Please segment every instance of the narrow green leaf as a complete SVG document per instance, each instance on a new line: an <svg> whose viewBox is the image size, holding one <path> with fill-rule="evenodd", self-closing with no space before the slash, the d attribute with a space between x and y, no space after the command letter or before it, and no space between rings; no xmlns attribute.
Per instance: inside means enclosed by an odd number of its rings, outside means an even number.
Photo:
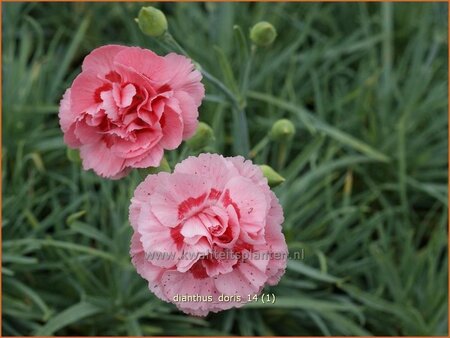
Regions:
<svg viewBox="0 0 450 338"><path fill-rule="evenodd" d="M388 156L376 150L362 141L320 120L305 109L300 107L297 105L290 103L269 95L255 92L249 92L248 96L254 99L272 104L278 107L294 114L300 118L305 125L309 125L318 130L321 131L330 137L341 143L346 145L366 155L371 158L384 162L389 162L390 160Z"/></svg>
<svg viewBox="0 0 450 338"><path fill-rule="evenodd" d="M57 72L52 80L52 83L49 90L49 98L54 98L58 90L62 83L63 79L66 75L72 61L76 55L79 50L80 45L84 38L86 34L90 21L90 17L86 16L80 24L78 29L75 33L71 42L67 50L64 55L64 57L59 63L57 70Z"/></svg>
<svg viewBox="0 0 450 338"><path fill-rule="evenodd" d="M35 333L35 335L40 336L47 336L55 334L59 330L77 322L82 319L93 315L101 311L99 308L89 303L84 302L80 302L66 309L65 310L49 320L45 325L38 329Z"/></svg>
<svg viewBox="0 0 450 338"><path fill-rule="evenodd" d="M214 46L214 50L218 59L219 66L221 70L224 77L224 81L226 85L236 96L237 97L239 97L239 88L235 78L233 72L230 62L221 48L217 46Z"/></svg>
<svg viewBox="0 0 450 338"><path fill-rule="evenodd" d="M289 260L287 265L288 269L299 273L314 279L325 282L332 283L340 283L344 281L344 279L342 278L338 278L328 274L322 272L316 269L310 267L301 262L297 261Z"/></svg>

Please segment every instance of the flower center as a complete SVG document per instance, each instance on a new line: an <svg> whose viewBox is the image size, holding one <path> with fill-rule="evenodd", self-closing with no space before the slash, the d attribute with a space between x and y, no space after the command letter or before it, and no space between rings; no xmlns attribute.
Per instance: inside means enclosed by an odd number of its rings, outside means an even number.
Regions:
<svg viewBox="0 0 450 338"><path fill-rule="evenodd" d="M209 232L212 236L219 236L224 232L226 225L221 224L217 218L212 218L210 221L206 226ZM210 215L209 218L211 218Z"/></svg>

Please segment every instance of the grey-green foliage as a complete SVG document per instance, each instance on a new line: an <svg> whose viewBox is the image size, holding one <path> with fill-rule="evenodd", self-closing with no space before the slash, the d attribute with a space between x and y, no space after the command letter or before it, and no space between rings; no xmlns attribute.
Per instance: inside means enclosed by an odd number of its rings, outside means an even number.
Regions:
<svg viewBox="0 0 450 338"><path fill-rule="evenodd" d="M168 16L169 29L186 51L206 70L223 82L235 97L233 101L206 79L207 95L199 117L213 127L216 141L207 150L230 155L246 150L245 138L248 133L251 148L265 138L274 121L284 117L292 120L298 133L284 151L271 141L264 141L253 161L275 167L287 181L275 189L285 211L284 232L291 252L304 250L305 260L289 262L287 273L278 286L264 289L278 297L274 305L255 303L238 310L231 310L201 318L187 316L153 296L130 264L128 250L131 231L128 221L128 201L141 178L137 172L120 181L107 181L80 169L79 164L68 161L57 117L59 97L79 71L82 58L94 47L109 43L137 45L165 52L156 41L143 36L133 20L142 4L132 3L7 3L3 6L3 263L3 335L11 335L331 335L447 335L447 108L447 5L443 3L324 4L276 3L167 3L158 5ZM270 48L250 50L248 29L263 19L275 25L279 36ZM172 166L191 151L185 146L167 155Z"/></svg>

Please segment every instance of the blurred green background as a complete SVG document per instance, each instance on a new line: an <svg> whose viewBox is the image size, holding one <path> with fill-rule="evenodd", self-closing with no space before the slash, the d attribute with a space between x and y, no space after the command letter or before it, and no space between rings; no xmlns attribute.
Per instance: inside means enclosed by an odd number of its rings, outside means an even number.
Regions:
<svg viewBox="0 0 450 338"><path fill-rule="evenodd" d="M447 3L174 3L154 4L167 14L170 31L196 62L223 82L245 109L247 125L226 95L205 78L207 96L200 110L200 119L212 125L216 139L206 150L229 155L246 152L260 142L261 148L252 159L259 164L268 163L286 177L286 183L274 189L285 210L284 232L291 251L304 250L305 260L292 261L278 286L265 289L278 297L273 305L258 303L201 318L189 317L155 298L131 265L128 253L131 230L128 221L129 199L143 175L137 172L120 181L103 180L68 160L57 118L59 98L80 70L82 60L93 48L110 43L144 46L163 54L167 52L154 40L143 35L133 20L143 3L3 3L3 126L2 163L3 196L2 335L429 335L447 335L447 208L448 122ZM271 21L279 32L273 46L256 50L247 80L245 68L249 62L248 29L261 19ZM278 144L263 141L275 120L288 117L298 129L283 164ZM184 146L167 155L172 165L192 152Z"/></svg>

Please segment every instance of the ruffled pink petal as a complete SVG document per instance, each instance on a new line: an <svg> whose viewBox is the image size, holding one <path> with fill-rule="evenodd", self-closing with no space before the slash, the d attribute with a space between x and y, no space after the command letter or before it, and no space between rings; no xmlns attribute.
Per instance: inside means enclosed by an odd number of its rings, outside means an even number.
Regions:
<svg viewBox="0 0 450 338"><path fill-rule="evenodd" d="M116 153L125 158L135 158L140 155L147 154L147 152L155 147L159 142L162 136L160 131L154 130L146 129L135 134L135 138L133 140L123 139L117 139L111 147L111 151Z"/></svg>
<svg viewBox="0 0 450 338"><path fill-rule="evenodd" d="M165 148L170 150L175 149L181 144L183 135L183 123L182 119L178 113L170 108L166 107L164 114L161 118L160 122L162 125L162 137L160 141L161 146Z"/></svg>
<svg viewBox="0 0 450 338"><path fill-rule="evenodd" d="M154 85L149 78L137 71L133 68L121 63L115 63L115 67L117 71L121 75L122 79L122 83L131 83L141 89L145 89L152 98L156 94L156 90Z"/></svg>
<svg viewBox="0 0 450 338"><path fill-rule="evenodd" d="M87 114L84 115L84 119L87 125L88 124L90 126L97 127L103 122L106 115L105 110L101 108L94 113L95 114L90 114L90 111L87 111Z"/></svg>
<svg viewBox="0 0 450 338"><path fill-rule="evenodd" d="M270 190L267 183L267 180L262 173L261 169L250 161L241 156L236 156L234 157L230 157L229 160L234 166L237 170L240 175L246 177L250 179L259 186L263 188L267 194Z"/></svg>
<svg viewBox="0 0 450 338"><path fill-rule="evenodd" d="M119 174L124 168L124 159L117 157L113 155L102 141L96 143L83 145L80 149L80 156L82 159L83 168L86 170L92 169L99 175L105 177L110 177Z"/></svg>
<svg viewBox="0 0 450 338"><path fill-rule="evenodd" d="M285 272L286 266L287 264L288 250L281 226L284 220L283 211L275 195L271 191L272 202L271 200L271 205L267 219L267 224L265 232L266 242L268 243L270 251L278 255L272 255L272 259L268 263L267 269L268 279L268 285L274 285L278 283L281 277Z"/></svg>
<svg viewBox="0 0 450 338"><path fill-rule="evenodd" d="M165 296L161 289L160 284L160 280L165 270L159 267L153 265L146 259L145 255L140 238L140 233L134 233L131 240L130 253L132 263L136 268L139 275L148 281L148 286L151 291L161 299L166 301L168 300Z"/></svg>
<svg viewBox="0 0 450 338"><path fill-rule="evenodd" d="M102 100L102 102L100 105L101 109L105 111L107 116L112 120L117 120L117 119L119 115L119 110L113 96L113 94L111 90L107 90L100 93L100 96Z"/></svg>
<svg viewBox="0 0 450 338"><path fill-rule="evenodd" d="M186 92L189 96L193 98L194 104L198 107L203 99L205 92L203 84L201 82L202 76L200 72L196 70L191 60L181 55L170 53L164 57L164 66L158 74L157 80L160 82L169 84L171 88Z"/></svg>
<svg viewBox="0 0 450 338"><path fill-rule="evenodd" d="M174 96L178 101L178 106L181 111L181 115L183 119L184 126L183 135L183 139L187 139L194 135L198 125L198 107L195 103L194 99L190 95L185 92L181 91L176 91Z"/></svg>
<svg viewBox="0 0 450 338"><path fill-rule="evenodd" d="M239 220L241 227L245 230L246 224L260 227L262 229L265 225L266 211L268 208L266 198L261 188L253 183L250 179L243 177L233 177L227 184L221 201L226 205L237 205Z"/></svg>
<svg viewBox="0 0 450 338"><path fill-rule="evenodd" d="M102 135L97 128L87 125L84 121L80 121L75 123L74 134L76 137L80 142L80 143L85 145L99 142L102 138Z"/></svg>
<svg viewBox="0 0 450 338"><path fill-rule="evenodd" d="M225 232L221 235L213 239L213 243L222 248L232 249L237 241L239 237L241 231L241 227L239 221L237 213L233 205L229 205L225 208L228 215L228 221Z"/></svg>
<svg viewBox="0 0 450 338"><path fill-rule="evenodd" d="M245 229L243 226L240 233L240 237L243 241L252 245L256 245L263 244L266 242L265 235L265 229L260 227L258 230L253 229L253 226L247 225L246 224Z"/></svg>
<svg viewBox="0 0 450 338"><path fill-rule="evenodd" d="M156 145L145 153L134 158L126 159L125 165L136 168L140 168L159 167L164 155L164 149L160 145Z"/></svg>
<svg viewBox="0 0 450 338"><path fill-rule="evenodd" d="M70 88L65 91L65 92L62 99L61 98L60 104L59 115L58 113L60 125L63 132L66 132L71 126L79 115L78 113L74 113L71 109L71 90Z"/></svg>
<svg viewBox="0 0 450 338"><path fill-rule="evenodd" d="M114 68L114 58L120 51L128 49L128 47L117 45L106 45L95 49L89 54L85 58L83 62L82 67L83 72L86 71L90 71L94 72L99 75L104 76L111 72Z"/></svg>
<svg viewBox="0 0 450 338"><path fill-rule="evenodd" d="M234 266L238 261L236 255L233 255L232 251L228 252L225 250L216 247L213 251L214 252L211 257L202 261L202 263L205 268L207 273L209 277L214 277L220 274L224 274L232 272Z"/></svg>
<svg viewBox="0 0 450 338"><path fill-rule="evenodd" d="M185 272L192 268L193 265L197 262L203 257L207 255L211 252L211 247L209 243L206 238L201 238L193 245L184 245L184 250L183 254L181 258L177 264L177 270L181 272Z"/></svg>
<svg viewBox="0 0 450 338"><path fill-rule="evenodd" d="M65 132L64 137L64 141L69 147L76 148L80 147L82 144L76 136L75 133L75 129L76 125L74 124L73 123Z"/></svg>
<svg viewBox="0 0 450 338"><path fill-rule="evenodd" d="M261 272L265 274L267 273L267 268L270 262L272 255L273 251L271 250L270 245L264 245L264 248L261 250L256 250L250 253L248 258L246 262L250 264Z"/></svg>
<svg viewBox="0 0 450 338"><path fill-rule="evenodd" d="M164 59L151 51L147 49L143 49L138 47L129 47L120 52L116 55L114 60L116 64L120 64L133 69L137 72L145 76L149 79L153 81L158 80L160 76L161 71L164 65Z"/></svg>
<svg viewBox="0 0 450 338"><path fill-rule="evenodd" d="M252 281L248 281L246 274L248 270L244 268L245 274L241 271L241 268L235 269L232 272L214 277L214 284L219 292L225 295L230 296L240 296L244 302L248 299L248 295L252 295L259 292L261 288L262 284L260 284L261 280L258 279L256 284Z"/></svg>
<svg viewBox="0 0 450 338"><path fill-rule="evenodd" d="M111 176L109 178L113 180L117 180L122 178L128 175L131 170L130 168L124 168L123 170L118 173Z"/></svg>
<svg viewBox="0 0 450 338"><path fill-rule="evenodd" d="M148 107L143 107L150 111L153 113L147 118L146 116L142 116L140 115L141 118L150 124L153 124L159 121L165 110L166 104L168 100L171 97L166 97L160 94L158 94L150 100L149 99ZM180 114L182 112L178 110L176 112ZM171 109L174 110L173 106Z"/></svg>
<svg viewBox="0 0 450 338"><path fill-rule="evenodd" d="M121 86L117 84L113 84L113 88L112 92L114 100L116 105L121 108L125 108L129 106L132 102L133 98L136 94L137 92L136 88L133 84L129 83L122 88Z"/></svg>
<svg viewBox="0 0 450 338"><path fill-rule="evenodd" d="M133 198L131 200L131 204L129 210L129 219L131 224L136 231L137 229L137 223L141 209L143 203L149 203L150 197L154 192L159 181L160 174L156 174L154 175L148 175L143 182L140 183L135 190Z"/></svg>
<svg viewBox="0 0 450 338"><path fill-rule="evenodd" d="M155 193L151 197L151 202L155 215L160 221L163 224L170 227L174 227L179 224L182 220L187 218L203 207L210 190L210 182L205 178L193 175L174 173L161 176L161 182L156 189Z"/></svg>
<svg viewBox="0 0 450 338"><path fill-rule="evenodd" d="M147 260L156 266L168 268L172 267L179 262L182 254L181 248L182 249L171 235L171 228L165 227L155 218L148 205L143 204L137 223L137 230L141 236L141 240L146 256Z"/></svg>
<svg viewBox="0 0 450 338"><path fill-rule="evenodd" d="M254 290L260 290L264 285L267 280L267 276L264 269L262 272L259 268L252 264L248 262L243 262L245 263L239 263L237 267L237 269L246 280L246 283L250 285L251 284Z"/></svg>
<svg viewBox="0 0 450 338"><path fill-rule="evenodd" d="M215 205L211 205L210 207L205 209L197 215L197 217L208 231L215 236L220 236L225 232L228 225L229 218L227 212L222 208L218 207Z"/></svg>
<svg viewBox="0 0 450 338"><path fill-rule="evenodd" d="M211 279L207 278L200 279L195 277L191 272L183 273L176 271L166 271L161 279L162 288L166 298L173 302L175 302L178 308L184 311L197 316L205 316L211 309L211 307L215 308L216 312L223 309L226 305L222 304L218 299L219 295L220 295L214 285L214 283ZM191 301L175 301L177 295L179 298L185 296L193 296L198 297L197 300ZM211 302L207 301L200 301L204 299L206 300L208 296L211 297Z"/></svg>
<svg viewBox="0 0 450 338"><path fill-rule="evenodd" d="M230 179L238 174L237 170L227 161L226 161L222 155L207 153L209 154L201 154L197 157L191 156L176 165L174 171L176 173L180 173L193 174L208 178L213 184L213 188L222 193L225 186Z"/></svg>
<svg viewBox="0 0 450 338"><path fill-rule="evenodd" d="M197 236L210 238L210 235L207 229L203 223L199 218L200 214L199 216L195 216L188 219L182 226L181 230L181 234L185 237L191 238L193 237L197 238Z"/></svg>
<svg viewBox="0 0 450 338"><path fill-rule="evenodd" d="M72 114L80 114L90 109L90 108L98 106L101 101L99 99L101 91L102 90L98 90L103 87L104 83L97 75L97 74L91 71L83 72L76 77L72 85L71 90L71 108Z"/></svg>

